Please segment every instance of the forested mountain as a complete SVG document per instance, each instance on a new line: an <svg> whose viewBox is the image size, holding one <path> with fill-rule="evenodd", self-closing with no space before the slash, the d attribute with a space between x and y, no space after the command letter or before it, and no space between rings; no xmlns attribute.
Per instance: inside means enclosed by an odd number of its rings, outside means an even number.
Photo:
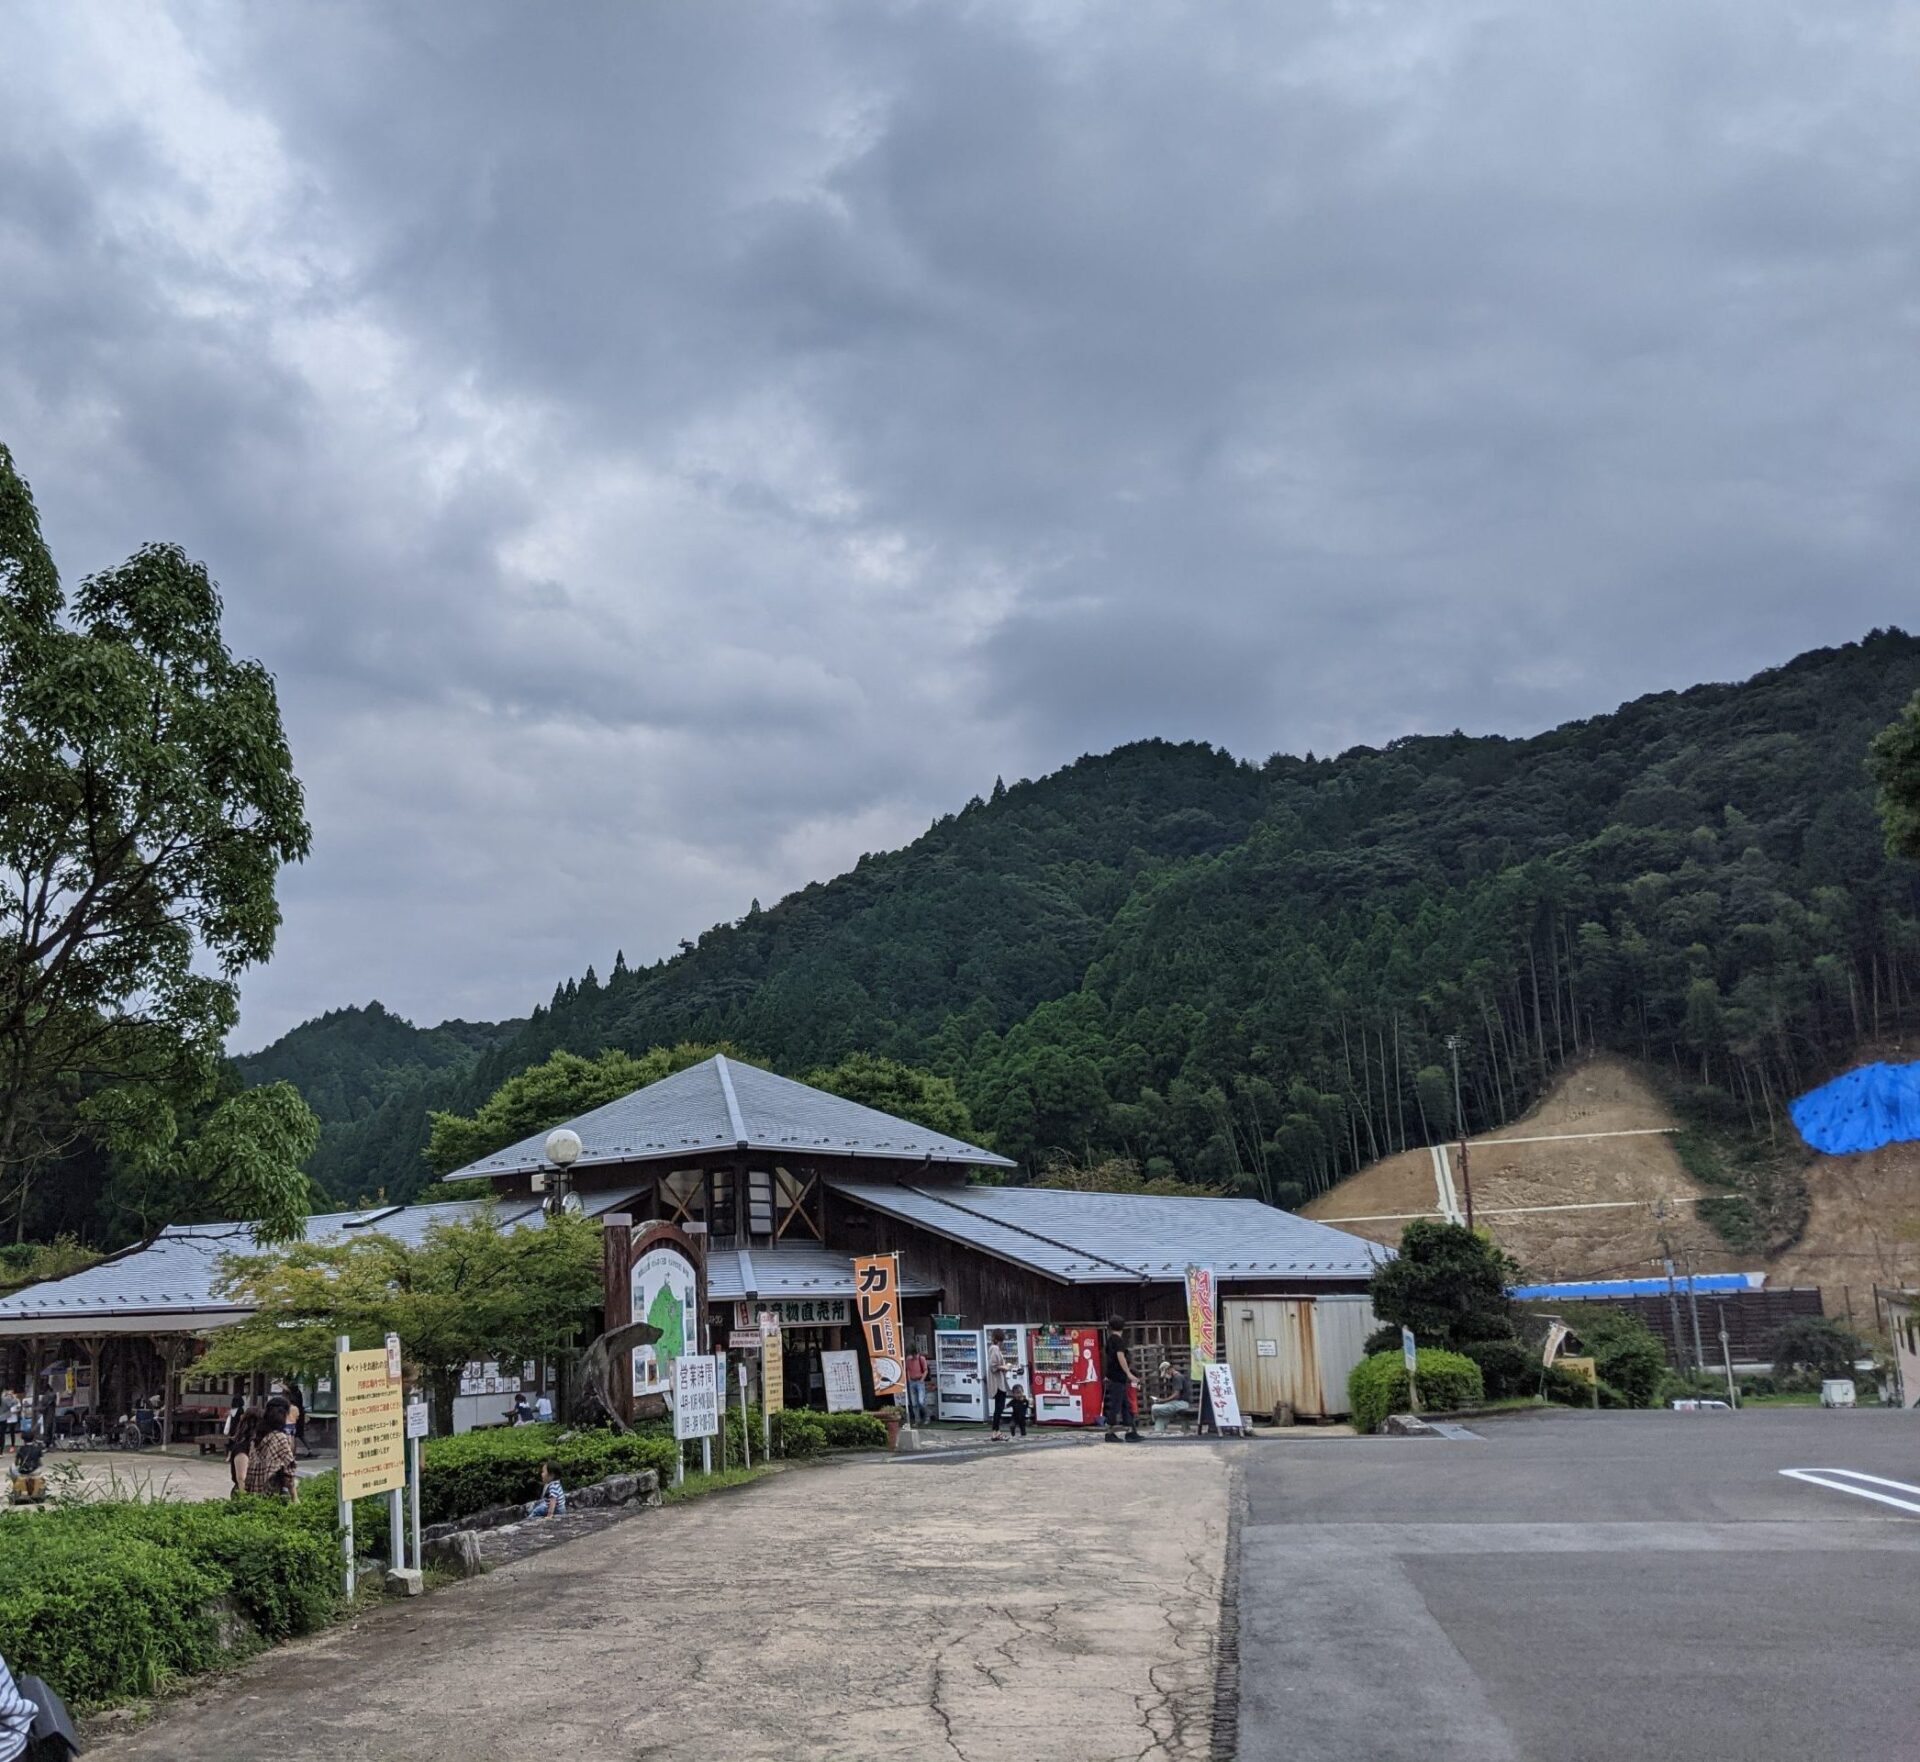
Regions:
<svg viewBox="0 0 1920 1762"><path fill-rule="evenodd" d="M1920 683L1920 640L1896 631L1803 657L1746 682L1657 695L1533 738L1414 737L1333 757L1241 761L1202 745L1144 741L973 801L910 845L704 934L673 961L573 981L466 1069L428 1072L441 1104L470 1108L500 1080L550 1053L722 1039L796 1073L866 1049L952 1075L983 1134L1012 1156L1113 1154L1292 1204L1373 1157L1454 1129L1448 1034L1458 1034L1462 1107L1469 1130L1504 1121L1534 1097L1559 1061L1586 1047L1612 1047L1671 1067L1696 1113L1761 1123L1861 1039L1920 1023L1920 870L1886 857L1862 757ZM358 1126L330 1128L333 1191L398 1190L426 1126L392 1095ZM347 1095L358 1067L343 1053L332 1078Z"/></svg>
<svg viewBox="0 0 1920 1762"><path fill-rule="evenodd" d="M463 1093L463 1082L484 1053L523 1030L525 1022L477 1023L453 1020L422 1030L375 1001L365 1006L334 1009L299 1026L266 1048L232 1061L247 1085L286 1080L298 1088L321 1121L321 1138L307 1169L329 1193L349 1198L388 1189L410 1195L424 1178L418 1150L425 1141L425 1113Z"/></svg>

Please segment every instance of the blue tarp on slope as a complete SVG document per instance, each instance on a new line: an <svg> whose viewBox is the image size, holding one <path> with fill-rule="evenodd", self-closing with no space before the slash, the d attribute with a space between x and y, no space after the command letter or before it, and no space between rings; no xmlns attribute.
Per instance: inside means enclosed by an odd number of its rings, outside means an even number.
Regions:
<svg viewBox="0 0 1920 1762"><path fill-rule="evenodd" d="M1920 1061L1902 1064L1872 1063L1858 1067L1791 1102L1789 1111L1804 1140L1817 1151L1836 1155L1874 1149L1892 1142L1920 1141Z"/></svg>

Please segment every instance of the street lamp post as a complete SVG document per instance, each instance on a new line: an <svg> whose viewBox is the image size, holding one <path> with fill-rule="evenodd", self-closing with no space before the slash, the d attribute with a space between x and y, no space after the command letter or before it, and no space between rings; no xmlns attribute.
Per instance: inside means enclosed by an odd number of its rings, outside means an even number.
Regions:
<svg viewBox="0 0 1920 1762"><path fill-rule="evenodd" d="M549 1217L571 1208L567 1202L573 1197L571 1189L571 1169L582 1153L582 1140L572 1129L561 1127L551 1132L544 1143L544 1155L553 1172L535 1171L534 1190L543 1192L542 1209Z"/></svg>

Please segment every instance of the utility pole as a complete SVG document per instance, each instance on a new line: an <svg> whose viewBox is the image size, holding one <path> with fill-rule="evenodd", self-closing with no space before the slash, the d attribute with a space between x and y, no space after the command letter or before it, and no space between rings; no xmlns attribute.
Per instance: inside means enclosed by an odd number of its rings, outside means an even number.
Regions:
<svg viewBox="0 0 1920 1762"><path fill-rule="evenodd" d="M1459 1060L1460 1036L1456 1033L1449 1033L1443 1042L1451 1055L1456 1117L1456 1134L1465 1211L1466 1226L1471 1232L1474 1227L1474 1209L1461 1095Z"/></svg>
<svg viewBox="0 0 1920 1762"><path fill-rule="evenodd" d="M1684 1259L1688 1301L1691 1316L1695 1363L1700 1372L1704 1372L1704 1358L1702 1349L1699 1312L1691 1260L1691 1251L1685 1251Z"/></svg>
<svg viewBox="0 0 1920 1762"><path fill-rule="evenodd" d="M1726 1323L1725 1306L1723 1302L1718 1305L1719 1338L1722 1348L1724 1367L1730 1405L1737 1409L1740 1403L1730 1357L1729 1337Z"/></svg>
<svg viewBox="0 0 1920 1762"><path fill-rule="evenodd" d="M1681 1326L1674 1275L1675 1271L1668 1233L1665 1226L1666 1206L1664 1197L1657 1197L1654 1202L1653 1212L1660 1225L1658 1238L1662 1249L1664 1274L1666 1278L1672 1336L1676 1356L1684 1358L1685 1354L1684 1337Z"/></svg>

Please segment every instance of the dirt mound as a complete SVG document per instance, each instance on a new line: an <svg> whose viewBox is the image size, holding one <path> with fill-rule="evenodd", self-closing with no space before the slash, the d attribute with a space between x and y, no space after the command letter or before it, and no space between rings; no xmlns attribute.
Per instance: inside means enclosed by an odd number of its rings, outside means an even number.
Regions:
<svg viewBox="0 0 1920 1762"><path fill-rule="evenodd" d="M1805 1174L1810 1200L1808 1222L1799 1242L1768 1263L1772 1283L1817 1285L1827 1292L1828 1313L1844 1315L1851 1310L1860 1326L1869 1325L1872 1309L1871 1287L1920 1287L1920 1143L1901 1143L1847 1156L1815 1158Z"/></svg>

